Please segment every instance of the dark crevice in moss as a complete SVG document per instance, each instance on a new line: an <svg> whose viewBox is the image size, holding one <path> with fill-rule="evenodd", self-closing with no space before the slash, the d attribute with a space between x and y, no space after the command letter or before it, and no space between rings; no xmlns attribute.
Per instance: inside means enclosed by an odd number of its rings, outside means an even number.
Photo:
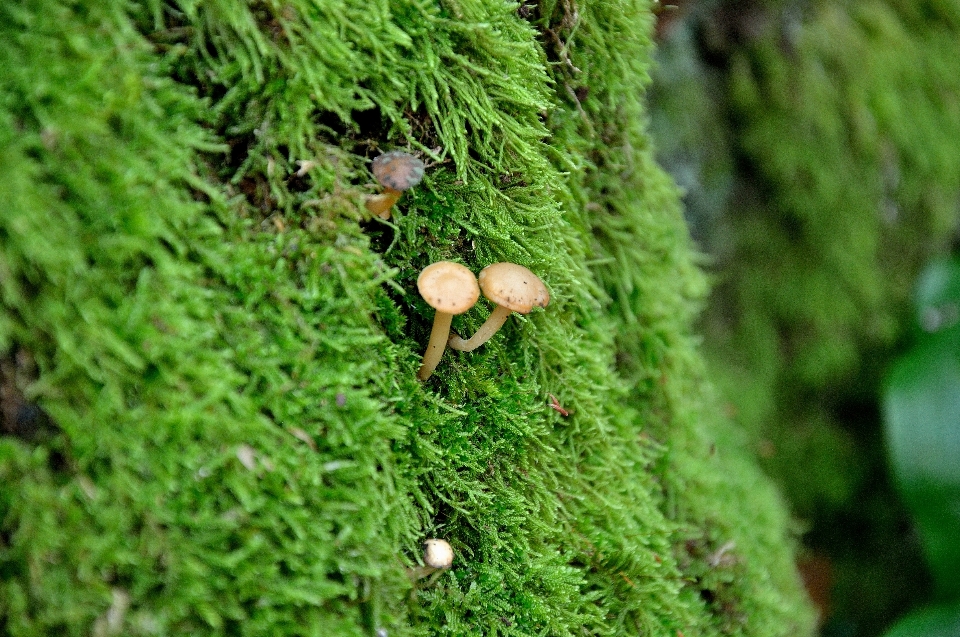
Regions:
<svg viewBox="0 0 960 637"><path fill-rule="evenodd" d="M23 391L37 381L39 373L32 355L23 348L15 345L4 355L0 356L0 434L14 437L31 444L44 444L60 432L55 422L39 405L28 400ZM52 465L62 466L63 462L51 459Z"/></svg>

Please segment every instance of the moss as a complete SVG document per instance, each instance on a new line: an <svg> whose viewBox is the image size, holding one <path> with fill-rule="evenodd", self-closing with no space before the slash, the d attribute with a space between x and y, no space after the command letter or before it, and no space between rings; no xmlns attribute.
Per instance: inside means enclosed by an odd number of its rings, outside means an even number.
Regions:
<svg viewBox="0 0 960 637"><path fill-rule="evenodd" d="M783 509L716 410L690 328L705 289L680 213L676 188L651 159L642 104L652 24L646 4L520 7L491 3L184 3L78 7L40 0L2 11L0 143L6 168L0 187L9 210L0 219L1 347L30 353L38 372L21 389L57 426L46 438L0 438L1 618L9 634L189 634L448 635L804 634L811 620L793 570ZM414 378L434 313L413 291L418 270L441 257L478 269L498 259L521 262L543 276L553 292L550 308L508 325L476 353L448 353L428 384ZM404 196L391 224L363 218L361 196L373 188L366 163L378 150L407 144L433 160L422 185ZM457 555L454 567L429 586L413 586L405 573L430 535L448 538ZM453 323L469 333L489 310L480 305ZM570 416L547 407L553 394Z"/></svg>
<svg viewBox="0 0 960 637"><path fill-rule="evenodd" d="M729 106L738 123L736 147L752 177L752 184L736 194L737 217L730 223L733 246L719 267L737 267L720 288L720 298L708 324L735 355L717 354L733 384L749 383L763 388L733 399L751 428L771 438L775 445L792 444L762 423L781 422L784 433L796 428L787 410L797 409L801 421L835 422L834 405L874 395L882 369L876 362L905 333L910 286L922 262L948 247L957 226L958 179L956 97L960 91L955 75L938 62L954 50L955 8L943 4L923 20L893 4L876 2L856 5L816 5L790 28L786 9L782 20L767 20L772 27L730 51ZM820 496L789 480L792 495L801 513L810 514L820 503ZM829 441L809 454L828 453L835 445ZM757 409L759 404L782 405L782 410ZM844 433L836 432L812 440L833 440ZM850 390L827 390L847 384Z"/></svg>
<svg viewBox="0 0 960 637"><path fill-rule="evenodd" d="M834 612L864 634L876 633L911 599L924 595L925 583L916 543L903 540L907 517L888 483L877 408L879 381L910 325L908 298L917 272L927 259L950 248L960 224L958 78L942 61L956 57L957 2L874 2L854 3L795 2L709 3L701 5L665 46L664 79L657 90L665 108L682 98L698 116L659 115L666 153L691 174L689 201L702 209L704 246L710 251L717 285L703 322L712 375L764 468L773 473L808 531L805 544L829 555L835 568ZM680 153L676 140L706 139L705 147L688 157ZM716 174L727 175L728 190L718 192ZM862 528L856 541L837 529Z"/></svg>

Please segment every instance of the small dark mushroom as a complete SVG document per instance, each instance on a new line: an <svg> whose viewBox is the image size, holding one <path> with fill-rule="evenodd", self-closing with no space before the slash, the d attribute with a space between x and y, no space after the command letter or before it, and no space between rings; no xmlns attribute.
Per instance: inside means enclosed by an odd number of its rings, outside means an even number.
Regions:
<svg viewBox="0 0 960 637"><path fill-rule="evenodd" d="M372 171L377 181L384 189L383 193L368 197L365 204L366 208L372 213L383 219L389 219L391 209L403 192L415 186L421 182L424 174L424 162L410 154L403 151L391 151L381 155L372 161Z"/></svg>

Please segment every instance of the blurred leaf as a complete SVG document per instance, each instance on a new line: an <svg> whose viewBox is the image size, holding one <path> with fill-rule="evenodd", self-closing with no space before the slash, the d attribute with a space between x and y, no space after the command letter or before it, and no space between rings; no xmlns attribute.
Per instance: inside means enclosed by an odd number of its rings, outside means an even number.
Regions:
<svg viewBox="0 0 960 637"><path fill-rule="evenodd" d="M916 520L927 556L941 594L953 599L960 597L960 325L948 309L960 307L960 266L955 262L941 261L932 263L920 278L917 296L918 314L926 334L921 335L916 346L895 363L885 394L885 420L891 459L900 489Z"/></svg>
<svg viewBox="0 0 960 637"><path fill-rule="evenodd" d="M960 634L960 605L921 609L908 615L899 621L883 637L955 637Z"/></svg>
<svg viewBox="0 0 960 637"><path fill-rule="evenodd" d="M919 277L915 297L915 307L917 323L928 333L948 328L960 322L960 259L936 259L927 265Z"/></svg>

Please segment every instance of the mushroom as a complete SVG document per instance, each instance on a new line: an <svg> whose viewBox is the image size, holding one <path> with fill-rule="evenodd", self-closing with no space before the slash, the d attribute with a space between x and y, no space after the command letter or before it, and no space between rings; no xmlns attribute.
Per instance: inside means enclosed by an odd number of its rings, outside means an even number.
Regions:
<svg viewBox="0 0 960 637"><path fill-rule="evenodd" d="M411 578L415 580L423 579L437 571L442 571L451 567L454 558L452 547L446 540L440 539L428 539L423 542L424 550L423 559L424 565L407 570Z"/></svg>
<svg viewBox="0 0 960 637"><path fill-rule="evenodd" d="M455 334L450 337L448 343L451 348L461 351L472 351L487 341L497 332L512 312L527 314L535 307L546 307L549 302L549 291L540 279L528 269L520 265L509 263L496 263L486 267L479 274L479 285L485 297L496 305L489 317L471 338L466 340Z"/></svg>
<svg viewBox="0 0 960 637"><path fill-rule="evenodd" d="M476 277L467 267L451 262L441 261L427 266L418 277L417 284L419 292L430 306L436 309L430 340L426 348L421 366L417 375L420 380L426 380L430 377L440 360L445 347L453 315L465 313L477 302L480 292Z"/></svg>
<svg viewBox="0 0 960 637"><path fill-rule="evenodd" d="M390 151L379 156L372 162L372 171L378 183L384 187L384 193L377 195L371 195L364 204L369 211L383 219L389 219L391 209L403 192L419 184L423 177L424 171L423 161L404 151Z"/></svg>

